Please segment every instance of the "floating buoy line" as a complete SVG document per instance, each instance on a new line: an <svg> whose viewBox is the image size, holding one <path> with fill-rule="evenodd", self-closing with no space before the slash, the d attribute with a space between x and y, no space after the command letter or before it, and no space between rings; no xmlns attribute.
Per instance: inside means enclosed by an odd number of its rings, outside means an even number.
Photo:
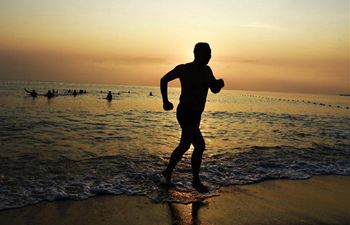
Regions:
<svg viewBox="0 0 350 225"><path fill-rule="evenodd" d="M327 104L320 102L313 101L307 100L298 100L292 99L276 98L263 96L247 94L241 94L241 96L249 97L258 98L266 100L276 101L287 102L304 103L308 104L317 105L324 107L332 107L341 109L345 109L349 110L350 108L349 106L345 106L337 105Z"/></svg>

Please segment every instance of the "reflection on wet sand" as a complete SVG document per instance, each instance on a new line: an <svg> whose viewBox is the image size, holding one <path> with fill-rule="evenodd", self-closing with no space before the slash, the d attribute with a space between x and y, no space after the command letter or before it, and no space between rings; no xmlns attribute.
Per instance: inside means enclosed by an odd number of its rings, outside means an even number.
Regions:
<svg viewBox="0 0 350 225"><path fill-rule="evenodd" d="M200 208L207 205L209 201L205 200L201 200L188 204L184 204L169 202L167 204L168 206L169 216L171 219L171 224L174 225L194 225L203 224L199 219L199 215L198 213ZM160 189L164 198L165 196L163 195L168 195L168 198L171 199L179 197L178 194L182 194L180 193L175 193L168 190L170 189L165 187ZM187 198L192 194L188 194L190 195L185 196L183 197Z"/></svg>
<svg viewBox="0 0 350 225"><path fill-rule="evenodd" d="M173 225L194 225L203 224L199 219L198 213L200 208L206 205L206 203L202 201L198 202L195 202L190 204L184 205L186 204L180 204L168 203L169 210L171 221Z"/></svg>

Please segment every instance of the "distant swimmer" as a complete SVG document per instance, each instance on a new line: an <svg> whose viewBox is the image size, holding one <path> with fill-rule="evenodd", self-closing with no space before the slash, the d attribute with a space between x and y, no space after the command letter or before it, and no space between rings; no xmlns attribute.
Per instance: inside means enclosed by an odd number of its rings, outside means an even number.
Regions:
<svg viewBox="0 0 350 225"><path fill-rule="evenodd" d="M26 89L23 89L29 94L30 94L31 97L36 98L38 96L37 92L33 89L34 90L30 91Z"/></svg>
<svg viewBox="0 0 350 225"><path fill-rule="evenodd" d="M175 79L180 79L181 89L180 102L177 108L176 113L177 119L181 127L182 131L180 142L179 144L172 153L167 167L162 173L168 185L171 185L171 178L173 170L184 154L189 149L192 143L194 147L191 160L193 177L192 184L195 189L199 192L208 192L208 188L200 181L199 172L203 153L205 149L205 142L199 127L202 113L204 111L208 90L209 88L214 94L219 93L224 86L224 81L221 79L217 80L214 76L211 68L207 65L211 57L211 50L208 43L196 43L194 50L194 61L186 64L182 64L177 66L161 78L160 84L164 110L168 111L173 109L173 105L168 99L168 93L167 88L169 82Z"/></svg>
<svg viewBox="0 0 350 225"><path fill-rule="evenodd" d="M77 91L75 90L73 90L73 94L72 92L73 96L75 96L77 95Z"/></svg>
<svg viewBox="0 0 350 225"><path fill-rule="evenodd" d="M153 93L151 92L150 91L149 96L153 96Z"/></svg>
<svg viewBox="0 0 350 225"><path fill-rule="evenodd" d="M113 99L111 91L109 91L107 97L105 98L109 101L111 101Z"/></svg>
<svg viewBox="0 0 350 225"><path fill-rule="evenodd" d="M50 98L54 97L54 93L52 93L49 89L48 91L44 96L48 98L48 99L52 99Z"/></svg>

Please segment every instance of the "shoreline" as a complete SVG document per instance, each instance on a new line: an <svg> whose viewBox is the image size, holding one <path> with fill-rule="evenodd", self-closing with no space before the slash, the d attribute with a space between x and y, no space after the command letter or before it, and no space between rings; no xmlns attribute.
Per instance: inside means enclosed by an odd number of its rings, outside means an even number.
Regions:
<svg viewBox="0 0 350 225"><path fill-rule="evenodd" d="M184 204L174 203L157 203L144 196L109 195L99 196L77 201L71 200L59 200L51 202L46 201L20 208L0 210L0 224L7 225L13 224L20 225L36 224L34 225L49 224L55 225L64 224L83 224L87 225L118 224L218 224L222 225L229 224L342 224L350 224L350 176L342 176L330 175L328 176L315 176L306 180L270 180L254 184L228 186L220 188L220 195L206 199L201 203Z"/></svg>

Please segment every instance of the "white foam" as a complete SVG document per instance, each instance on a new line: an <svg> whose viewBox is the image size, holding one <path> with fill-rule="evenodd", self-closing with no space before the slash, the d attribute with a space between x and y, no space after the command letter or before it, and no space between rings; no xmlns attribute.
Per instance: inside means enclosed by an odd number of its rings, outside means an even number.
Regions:
<svg viewBox="0 0 350 225"><path fill-rule="evenodd" d="M161 184L161 171L165 168L168 156L143 155L138 157L124 156L115 156L95 158L86 160L76 161L63 158L59 160L43 160L30 156L19 157L15 159L5 158L0 158L1 171L0 178L0 209L14 208L36 203L45 200L51 201L59 199L85 199L92 196L104 194L118 195L122 194L131 195L145 195L157 201L188 203L218 194L217 190L222 186L253 183L271 179L306 179L314 175L326 175L333 174L350 176L350 150L345 146L334 148L315 145L312 149L300 149L288 147L252 147L248 149L233 149L231 153L204 156L201 172L201 178L208 185L211 192L205 195L197 193L192 187L191 183L192 177L189 157L185 157L179 164L173 175L173 181L176 187L166 191Z"/></svg>

